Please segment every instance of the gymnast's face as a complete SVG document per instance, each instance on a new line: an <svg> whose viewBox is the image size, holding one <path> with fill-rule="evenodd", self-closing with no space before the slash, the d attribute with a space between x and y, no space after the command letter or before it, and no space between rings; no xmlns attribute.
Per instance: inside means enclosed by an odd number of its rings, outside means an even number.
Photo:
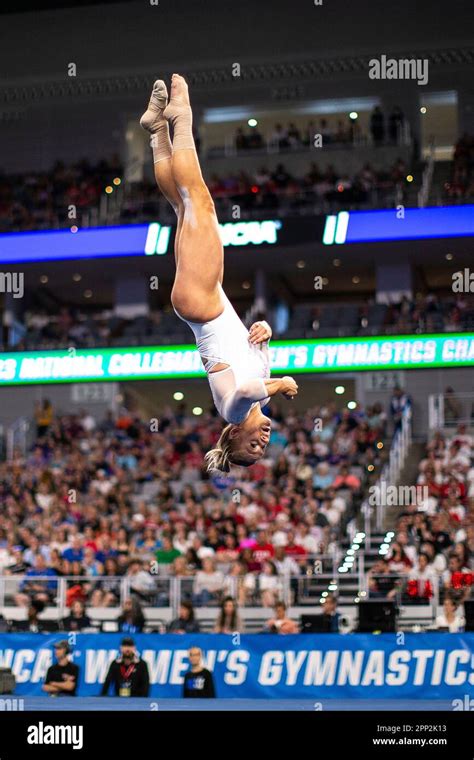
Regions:
<svg viewBox="0 0 474 760"><path fill-rule="evenodd" d="M258 414L250 414L248 418L240 425L236 425L231 432L232 448L231 460L233 464L244 466L250 466L263 457L270 439L271 427L271 420L258 410Z"/></svg>

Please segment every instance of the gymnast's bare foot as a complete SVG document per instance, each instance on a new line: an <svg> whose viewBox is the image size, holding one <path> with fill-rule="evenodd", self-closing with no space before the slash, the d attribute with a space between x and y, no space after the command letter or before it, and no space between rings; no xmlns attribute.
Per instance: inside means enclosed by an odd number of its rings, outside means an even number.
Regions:
<svg viewBox="0 0 474 760"><path fill-rule="evenodd" d="M166 113L170 107L177 106L185 106L190 107L190 103L188 87L185 78L177 74L173 74L171 81L170 100L168 108L165 111L165 118L169 118Z"/></svg>
<svg viewBox="0 0 474 760"><path fill-rule="evenodd" d="M165 82L162 80L156 80L153 86L153 89L147 109L140 119L140 123L143 128L152 133L156 132L158 127L164 120L163 114L168 102L168 94Z"/></svg>

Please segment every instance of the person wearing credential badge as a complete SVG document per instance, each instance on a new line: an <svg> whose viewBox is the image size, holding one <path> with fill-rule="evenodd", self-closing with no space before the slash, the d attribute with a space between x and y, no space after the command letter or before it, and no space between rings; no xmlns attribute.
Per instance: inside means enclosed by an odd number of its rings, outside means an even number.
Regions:
<svg viewBox="0 0 474 760"><path fill-rule="evenodd" d="M148 697L150 685L148 667L145 661L141 659L136 650L134 640L129 637L125 637L121 643L121 652L119 657L111 663L104 683L101 692L101 696L107 696L111 685L113 685L114 691L114 695L120 697Z"/></svg>

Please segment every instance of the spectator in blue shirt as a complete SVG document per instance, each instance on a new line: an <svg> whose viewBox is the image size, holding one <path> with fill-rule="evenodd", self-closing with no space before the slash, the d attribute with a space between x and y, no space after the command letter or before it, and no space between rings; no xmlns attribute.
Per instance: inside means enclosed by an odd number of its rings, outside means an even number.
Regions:
<svg viewBox="0 0 474 760"><path fill-rule="evenodd" d="M103 564L110 559L115 559L118 555L117 550L112 548L111 544L111 540L108 535L104 534L101 538L99 543L99 547L100 547L96 553L95 557L97 561Z"/></svg>
<svg viewBox="0 0 474 760"><path fill-rule="evenodd" d="M394 427L394 432L396 432L401 426L403 415L407 408L411 406L411 399L398 385L394 389L390 404L390 412Z"/></svg>
<svg viewBox="0 0 474 760"><path fill-rule="evenodd" d="M70 563L75 562L82 562L84 555L84 550L82 544L82 539L77 536L73 538L73 539L70 547L63 552L62 556L66 561Z"/></svg>
<svg viewBox="0 0 474 760"><path fill-rule="evenodd" d="M331 486L333 481L333 477L330 473L328 464L324 462L320 462L316 467L316 471L313 477L313 487L316 489L325 489Z"/></svg>
<svg viewBox="0 0 474 760"><path fill-rule="evenodd" d="M26 564L33 566L35 562L35 558L37 554L41 554L44 558L46 565L49 561L50 557L50 548L46 546L40 544L40 542L36 536L32 536L28 543L28 548L24 551L23 558Z"/></svg>
<svg viewBox="0 0 474 760"><path fill-rule="evenodd" d="M57 591L57 580L48 581L38 580L36 581L31 579L42 577L48 577L57 578L57 574L55 570L47 566L43 556L38 553L34 559L34 565L25 573L25 579L20 587L20 593L17 597L17 603L21 601L24 604L29 599L34 599L49 602ZM19 597L23 597L20 601Z"/></svg>

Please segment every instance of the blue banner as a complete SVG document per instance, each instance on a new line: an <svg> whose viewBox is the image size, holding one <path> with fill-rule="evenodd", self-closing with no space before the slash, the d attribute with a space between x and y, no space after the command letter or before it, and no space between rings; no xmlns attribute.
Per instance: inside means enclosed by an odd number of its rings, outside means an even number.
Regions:
<svg viewBox="0 0 474 760"><path fill-rule="evenodd" d="M148 665L151 685L150 697L181 697L183 676L189 667L188 650L191 645L202 647L206 667L213 672L217 696L223 698L247 698L302 699L325 698L441 699L474 695L474 634L397 634L375 635L360 634L290 635L177 635L137 634L134 638L139 652ZM53 644L65 634L0 634L0 667L11 667L17 679L16 695L33 696L44 694L41 689L47 669L53 662ZM80 669L79 696L98 696L110 663L118 654L122 634L69 634L73 659Z"/></svg>

